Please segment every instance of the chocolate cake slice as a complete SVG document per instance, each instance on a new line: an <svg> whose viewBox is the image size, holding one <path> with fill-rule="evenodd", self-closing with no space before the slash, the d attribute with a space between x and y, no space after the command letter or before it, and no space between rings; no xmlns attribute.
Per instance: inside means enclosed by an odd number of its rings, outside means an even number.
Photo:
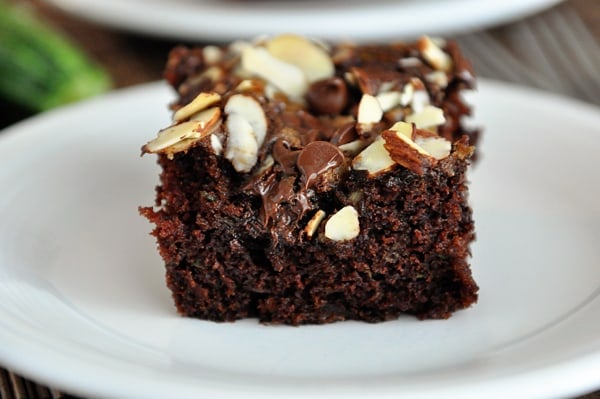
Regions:
<svg viewBox="0 0 600 399"><path fill-rule="evenodd" d="M174 48L169 56L164 77L177 92L172 125L160 131L157 137L142 147L142 153L156 153L162 170L154 206L139 209L155 226L153 232L166 267L166 281L180 314L220 322L252 317L264 322L293 324L324 323L350 319L374 322L396 318L404 312L422 318L444 318L476 302L478 289L468 263L474 232L466 175L479 132L465 128L460 119L471 111L461 98L461 91L474 86L472 69L453 42L423 37L415 42L385 45L324 44L293 35L283 35L251 42L236 42L224 47Z"/></svg>

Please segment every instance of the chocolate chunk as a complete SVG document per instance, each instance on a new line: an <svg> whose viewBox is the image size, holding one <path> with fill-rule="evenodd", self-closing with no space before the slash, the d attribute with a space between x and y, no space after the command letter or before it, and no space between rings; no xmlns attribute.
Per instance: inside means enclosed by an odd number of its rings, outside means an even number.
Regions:
<svg viewBox="0 0 600 399"><path fill-rule="evenodd" d="M345 144L358 139L358 134L355 128L356 124L352 122L353 123L348 123L342 126L335 130L331 139L331 143L338 146Z"/></svg>
<svg viewBox="0 0 600 399"><path fill-rule="evenodd" d="M294 150L291 143L285 138L278 138L274 144L272 150L272 154L273 158L282 168L285 174L294 174L295 172L296 161L300 152L299 150Z"/></svg>
<svg viewBox="0 0 600 399"><path fill-rule="evenodd" d="M310 86L306 95L306 99L310 107L318 114L327 114L332 115L341 113L348 103L348 92L345 81L338 77L334 77L327 79L321 80L314 83Z"/></svg>
<svg viewBox="0 0 600 399"><path fill-rule="evenodd" d="M370 65L361 68L355 67L351 69L352 73L356 79L362 93L374 95L378 94L384 84L389 85L390 88L400 89L404 84L407 79L408 78L395 69L388 69L379 65Z"/></svg>
<svg viewBox="0 0 600 399"><path fill-rule="evenodd" d="M297 165L302 174L302 179L306 189L310 188L319 176L331 169L339 166L343 164L345 160L343 153L334 145L325 141L314 141L306 146L300 153L297 160Z"/></svg>

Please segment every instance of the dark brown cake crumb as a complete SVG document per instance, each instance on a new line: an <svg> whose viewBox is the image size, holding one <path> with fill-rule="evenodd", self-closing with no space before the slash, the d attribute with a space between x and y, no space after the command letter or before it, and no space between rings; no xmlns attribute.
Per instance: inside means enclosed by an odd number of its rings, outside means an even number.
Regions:
<svg viewBox="0 0 600 399"><path fill-rule="evenodd" d="M422 318L445 318L477 301L477 288L468 265L470 243L474 240L474 226L468 200L466 173L479 132L462 127L461 118L471 112L459 93L475 85L472 70L454 43L424 38L410 44L368 45L341 44L330 48L293 35L282 35L256 43L234 43L227 47L175 48L170 55L164 77L179 94L173 106L175 122L142 148L143 153L156 153L162 170L154 207L140 207L140 212L156 225L153 232L166 267L166 280L180 314L220 322L255 316L262 322L291 324L324 323L351 319L372 322L394 319L404 312Z"/></svg>

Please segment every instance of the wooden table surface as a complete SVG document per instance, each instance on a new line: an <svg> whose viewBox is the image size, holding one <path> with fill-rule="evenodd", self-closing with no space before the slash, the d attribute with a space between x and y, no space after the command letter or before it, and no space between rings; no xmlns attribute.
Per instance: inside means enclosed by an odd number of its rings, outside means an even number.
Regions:
<svg viewBox="0 0 600 399"><path fill-rule="evenodd" d="M139 36L113 30L81 20L66 14L38 0L12 0L30 3L41 16L61 29L77 44L106 69L112 76L115 88L120 88L161 79L162 71L169 49L180 42ZM0 399L19 398L73 398L70 395L40 386L29 380L18 377L0 368ZM557 6L575 10L600 43L600 0L569 0ZM8 125L28 116L28 112L0 102L3 111L0 117L0 127ZM490 29L491 33L500 37L512 26L508 24ZM600 399L600 391L578 397L581 399ZM21 387L16 393L11 390L11 386ZM598 370L598 385L600 388L600 370ZM195 44L197 43L182 42L186 44ZM600 74L600 64L598 68Z"/></svg>

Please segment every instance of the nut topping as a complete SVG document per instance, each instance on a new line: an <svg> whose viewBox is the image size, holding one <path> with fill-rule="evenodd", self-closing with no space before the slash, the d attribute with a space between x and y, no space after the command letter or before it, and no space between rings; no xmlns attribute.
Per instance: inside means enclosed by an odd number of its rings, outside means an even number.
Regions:
<svg viewBox="0 0 600 399"><path fill-rule="evenodd" d="M430 37L424 36L419 39L417 44L420 51L427 62L437 70L443 71L447 71L451 70L453 66L453 62L451 57L440 48Z"/></svg>
<svg viewBox="0 0 600 399"><path fill-rule="evenodd" d="M173 119L178 122L182 121L189 118L192 115L207 108L212 105L220 101L221 97L218 93L212 92L207 93L203 92L197 96L189 103L176 111L173 116Z"/></svg>
<svg viewBox="0 0 600 399"><path fill-rule="evenodd" d="M216 167L226 167L225 174L239 172L235 179L244 195L257 196L251 201L262 201L262 222L280 240L300 240L314 238L342 241L357 237L360 231L358 212L370 190L361 184L366 177L380 179L382 174L390 172L391 182L413 172L411 178L429 173L432 165L444 172L470 154L469 140L476 141L476 132L462 125L461 118L469 113L469 105L460 101L460 91L467 86L462 75L468 66L453 42L444 43L425 36L416 43L385 46L377 44L365 46L350 43L328 47L296 35L285 34L251 41L237 42L227 46L206 46L202 49L180 48L169 63L168 79L178 95L172 126L160 131L157 137L143 147L141 151L161 154L161 164L176 153L199 146L190 153L191 157L211 156L207 173L217 176ZM437 163L452 154L450 161ZM201 165L204 160L189 159Z"/></svg>
<svg viewBox="0 0 600 399"><path fill-rule="evenodd" d="M418 174L423 175L426 169L435 162L434 158L412 140L402 133L394 130L387 130L382 132L382 135L384 143L383 145L388 152L393 161Z"/></svg>
<svg viewBox="0 0 600 399"><path fill-rule="evenodd" d="M303 73L309 83L332 77L335 71L334 65L328 53L320 46L300 36L289 34L284 34L274 37L266 42L266 48L272 56L287 63L298 67Z"/></svg>
<svg viewBox="0 0 600 399"><path fill-rule="evenodd" d="M219 120L221 116L221 112L220 108L216 107L211 107L211 108L200 111L189 118L190 121L195 121L199 122L199 129L204 129L208 126L216 124Z"/></svg>
<svg viewBox="0 0 600 399"><path fill-rule="evenodd" d="M345 154L349 156L353 156L357 154L368 144L368 140L357 139L356 140L343 144L339 145L338 148Z"/></svg>
<svg viewBox="0 0 600 399"><path fill-rule="evenodd" d="M350 240L358 236L360 232L360 228L358 216L358 213L354 207L349 205L341 209L330 217L326 223L325 228L325 236L334 241L343 241Z"/></svg>
<svg viewBox="0 0 600 399"><path fill-rule="evenodd" d="M408 106L413 100L415 89L413 84L409 82L403 88L400 99L400 105L404 106Z"/></svg>
<svg viewBox="0 0 600 399"><path fill-rule="evenodd" d="M398 63L401 68L416 68L422 65L422 61L419 58L415 57L406 57L398 60Z"/></svg>
<svg viewBox="0 0 600 399"><path fill-rule="evenodd" d="M320 224L325 217L327 212L323 212L325 211L319 209L308 222L306 226L305 227L304 232L308 238L312 238L312 237L317 230Z"/></svg>
<svg viewBox="0 0 600 399"><path fill-rule="evenodd" d="M389 92L384 92L377 95L376 97L383 112L386 112L401 104L402 98L402 93L398 91L387 91Z"/></svg>
<svg viewBox="0 0 600 399"><path fill-rule="evenodd" d="M231 161L236 171L248 173L257 162L258 145L252 125L240 114L235 113L228 116L226 123L227 130L229 134L226 147L225 158Z"/></svg>
<svg viewBox="0 0 600 399"><path fill-rule="evenodd" d="M445 71L435 71L426 75L425 78L428 82L433 83L437 85L441 88L446 88L448 84L448 77Z"/></svg>
<svg viewBox="0 0 600 399"><path fill-rule="evenodd" d="M441 125L445 123L446 121L443 110L437 107L429 105L425 105L421 111L413 114L409 115L405 118L406 122L415 124L417 128L424 129Z"/></svg>
<svg viewBox="0 0 600 399"><path fill-rule="evenodd" d="M363 94L359 104L357 120L358 124L365 126L371 125L380 121L383 115L383 111L379 103L375 97L369 94Z"/></svg>
<svg viewBox="0 0 600 399"><path fill-rule="evenodd" d="M203 48L203 54L204 62L208 65L212 65L218 63L223 57L223 52L219 47L212 45L208 45Z"/></svg>
<svg viewBox="0 0 600 399"><path fill-rule="evenodd" d="M409 139L413 140L413 139L415 135L415 126L411 123L400 121L401 122L397 122L388 130L392 130L397 132L403 135Z"/></svg>
<svg viewBox="0 0 600 399"><path fill-rule="evenodd" d="M241 63L244 69L253 74L271 83L288 96L293 99L301 99L308 88L308 81L300 68L292 64L285 62L274 56L265 48L249 46L242 49Z"/></svg>
<svg viewBox="0 0 600 399"><path fill-rule="evenodd" d="M195 121L188 121L168 127L160 131L159 132L157 137L142 147L142 153L156 153L185 139L193 137L197 134L194 130L199 126L199 122Z"/></svg>
<svg viewBox="0 0 600 399"><path fill-rule="evenodd" d="M261 146L265 138L267 130L267 120L264 111L259 102L255 99L253 97L241 94L235 94L229 98L224 108L225 114L239 114L250 123L259 146Z"/></svg>
<svg viewBox="0 0 600 399"><path fill-rule="evenodd" d="M264 111L258 102L252 97L241 94L237 94L230 97L224 109L225 112L228 116L226 124L227 130L229 134L225 152L225 157L232 162L235 169L239 172L249 172L257 162L258 150L265 138L267 129L267 122Z"/></svg>
<svg viewBox="0 0 600 399"><path fill-rule="evenodd" d="M211 134L210 138L211 146L213 150L216 155L221 155L223 148L222 143L218 136L214 134Z"/></svg>
<svg viewBox="0 0 600 399"><path fill-rule="evenodd" d="M370 177L374 177L395 168L396 163L390 156L389 152L384 146L385 143L382 137L379 137L355 157L352 163L353 170L366 170L369 174Z"/></svg>
<svg viewBox="0 0 600 399"><path fill-rule="evenodd" d="M221 112L217 106L209 109L202 111L192 117L189 121L178 123L160 131L157 137L142 147L142 153L166 153L171 159L174 153L185 151L191 147L195 142L207 136L217 129L221 122L220 117Z"/></svg>
<svg viewBox="0 0 600 399"><path fill-rule="evenodd" d="M434 136L426 137L418 137L413 141L429 154L437 160L443 159L449 156L452 146L451 142L446 139L442 137L432 137Z"/></svg>

